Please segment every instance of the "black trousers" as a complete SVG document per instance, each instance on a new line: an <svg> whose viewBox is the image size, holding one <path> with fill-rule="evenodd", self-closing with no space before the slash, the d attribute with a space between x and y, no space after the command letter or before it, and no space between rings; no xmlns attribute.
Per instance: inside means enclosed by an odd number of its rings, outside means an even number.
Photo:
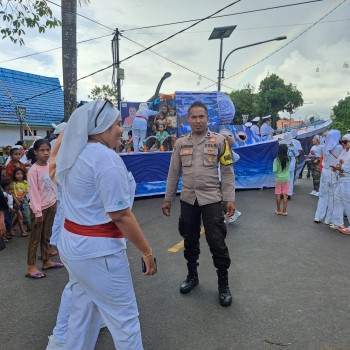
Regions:
<svg viewBox="0 0 350 350"><path fill-rule="evenodd" d="M194 205L189 204L181 200L181 212L179 220L179 230L180 234L184 239L184 257L189 262L195 262L198 260L200 252L200 242L199 244L200 234L201 219L202 217L207 242L211 251L214 265L217 269L226 270L229 268L231 261L228 249L225 242L227 231L221 206L221 202L200 206L199 207L197 200Z"/></svg>

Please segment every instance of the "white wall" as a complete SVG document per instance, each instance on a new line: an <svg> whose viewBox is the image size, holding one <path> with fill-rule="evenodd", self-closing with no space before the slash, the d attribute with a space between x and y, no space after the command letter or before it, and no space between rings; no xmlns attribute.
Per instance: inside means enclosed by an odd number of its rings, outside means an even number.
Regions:
<svg viewBox="0 0 350 350"><path fill-rule="evenodd" d="M0 126L0 146L14 145L19 139L20 141L20 135L19 126ZM32 131L36 130L36 135L38 136L45 137L47 134L47 130L51 130L53 129L48 127L47 129L32 127ZM29 136L24 136L24 140L32 141L32 138Z"/></svg>

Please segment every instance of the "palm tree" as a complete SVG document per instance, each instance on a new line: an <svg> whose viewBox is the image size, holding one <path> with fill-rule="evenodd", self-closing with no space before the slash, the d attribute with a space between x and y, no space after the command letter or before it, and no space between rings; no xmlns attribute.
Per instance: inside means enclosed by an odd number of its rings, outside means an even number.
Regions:
<svg viewBox="0 0 350 350"><path fill-rule="evenodd" d="M62 58L63 76L64 98L64 121L68 121L69 117L76 108L77 104L77 52L76 39L77 7L77 0L62 0L61 3L62 38ZM79 0L79 6L83 3L88 4L90 0Z"/></svg>

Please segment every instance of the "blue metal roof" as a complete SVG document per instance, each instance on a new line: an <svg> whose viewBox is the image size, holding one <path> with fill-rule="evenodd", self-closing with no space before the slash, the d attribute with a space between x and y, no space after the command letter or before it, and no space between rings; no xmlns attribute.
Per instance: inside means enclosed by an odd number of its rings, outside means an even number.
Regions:
<svg viewBox="0 0 350 350"><path fill-rule="evenodd" d="M63 120L64 116L64 102L63 93L58 78L48 77L2 68L0 68L0 93L0 124L6 124L19 125L19 120L17 116L15 107L2 85L3 84L12 96L15 102L18 107L26 107L25 119L29 125L44 126L51 126L51 122L57 124Z"/></svg>

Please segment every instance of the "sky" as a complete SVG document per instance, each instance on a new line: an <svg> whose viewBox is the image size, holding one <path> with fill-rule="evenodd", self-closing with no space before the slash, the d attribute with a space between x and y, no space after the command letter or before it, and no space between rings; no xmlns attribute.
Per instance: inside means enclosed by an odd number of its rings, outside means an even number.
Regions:
<svg viewBox="0 0 350 350"><path fill-rule="evenodd" d="M323 118L329 118L335 105L350 94L350 0L325 0L272 9L266 8L302 3L308 0L242 0L238 1L186 0L120 0L116 1L100 0L90 0L90 4L78 8L78 13L98 23L92 22L78 15L77 42L103 37L78 44L78 79L112 64L111 42L115 28L122 32L120 43L120 57L125 74L121 89L122 99L129 101L146 101L153 95L159 80L165 72L171 72L172 76L164 81L161 93L171 93L178 91L215 91L218 74L220 46L220 40L208 40L213 28L237 25L231 36L223 40L223 60L233 49L285 35L287 40L275 41L235 51L227 60L225 67L225 78L222 82L222 91L229 93L250 84L258 91L260 82L270 74L277 74L287 84L292 83L303 93L304 105L296 110L292 116L296 119L304 119L309 113L317 113ZM62 84L61 48L24 58L19 57L61 47L61 27L39 34L34 30L26 29L25 46L14 45L8 38L0 41L0 67L59 78ZM111 85L112 67L78 82L78 100L87 100L93 86ZM207 19L154 47L149 51L127 58L141 50L173 35L222 9L216 15L221 17ZM156 25L191 20L198 20L174 25L137 29ZM60 6L50 5L56 17L60 19ZM60 4L57 0L52 2Z"/></svg>

